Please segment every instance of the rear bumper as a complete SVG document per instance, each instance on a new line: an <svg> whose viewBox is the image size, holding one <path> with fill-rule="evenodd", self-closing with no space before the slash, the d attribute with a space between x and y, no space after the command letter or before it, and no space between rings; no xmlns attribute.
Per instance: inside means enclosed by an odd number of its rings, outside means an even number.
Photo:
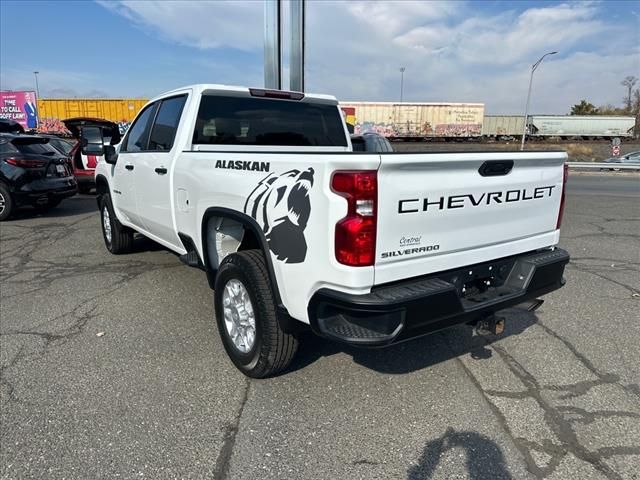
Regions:
<svg viewBox="0 0 640 480"><path fill-rule="evenodd" d="M564 286L563 272L570 258L568 253L560 248L515 256L373 288L370 294L362 295L353 295L328 289L320 289L312 298L309 305L309 316L312 328L319 335L348 343L366 346L381 346L435 332L462 323L469 322L538 297Z"/></svg>
<svg viewBox="0 0 640 480"><path fill-rule="evenodd" d="M73 174L79 186L85 187L95 186L95 170L85 170L74 168Z"/></svg>
<svg viewBox="0 0 640 480"><path fill-rule="evenodd" d="M73 196L77 193L78 189L77 183L73 177L58 178L34 181L28 184L16 191L12 192L12 196L18 205L38 205L47 203L50 200L63 199Z"/></svg>

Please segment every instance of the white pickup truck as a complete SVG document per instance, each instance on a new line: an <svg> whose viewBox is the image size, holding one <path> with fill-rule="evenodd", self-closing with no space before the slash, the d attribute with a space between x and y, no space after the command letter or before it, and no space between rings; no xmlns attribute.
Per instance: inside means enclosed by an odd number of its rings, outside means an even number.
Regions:
<svg viewBox="0 0 640 480"><path fill-rule="evenodd" d="M95 173L105 246L116 255L129 251L136 231L177 253L186 264L204 269L212 287L218 328L225 348L236 367L250 377L265 377L286 369L297 350L300 331L310 329L325 337L362 346L383 346L466 322L485 321L502 309L527 302L535 306L537 297L561 287L568 253L556 247L563 210L566 153L560 152L422 153L355 153L335 97L214 85L194 85L169 92L148 102L121 141L116 128L88 123L82 126L82 153L104 156Z"/></svg>

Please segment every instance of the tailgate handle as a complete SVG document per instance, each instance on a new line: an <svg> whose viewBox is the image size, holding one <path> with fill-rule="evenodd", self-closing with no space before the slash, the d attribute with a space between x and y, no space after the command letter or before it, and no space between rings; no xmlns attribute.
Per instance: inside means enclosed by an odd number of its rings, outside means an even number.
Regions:
<svg viewBox="0 0 640 480"><path fill-rule="evenodd" d="M491 160L483 163L478 170L481 176L496 176L507 175L512 169L514 164L513 160Z"/></svg>

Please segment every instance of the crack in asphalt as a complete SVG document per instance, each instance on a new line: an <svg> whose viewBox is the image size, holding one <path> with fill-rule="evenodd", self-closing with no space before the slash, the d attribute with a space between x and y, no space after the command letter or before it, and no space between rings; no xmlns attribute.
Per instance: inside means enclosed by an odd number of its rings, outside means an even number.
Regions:
<svg viewBox="0 0 640 480"><path fill-rule="evenodd" d="M640 293L640 289L628 284L612 278L599 271L598 269L607 268L609 272L613 268L619 267L615 263L616 267L611 267L611 264L606 265L594 266L582 264L572 259L567 268L573 268L581 272L590 274L628 290L632 295ZM617 271L621 271L634 273L638 273L639 271L633 263L621 263L620 265L625 268L617 268Z"/></svg>
<svg viewBox="0 0 640 480"><path fill-rule="evenodd" d="M247 377L245 380L245 386L238 411L233 421L225 426L223 443L221 447L217 458L215 462L215 467L213 476L214 480L226 480L229 476L229 472L237 435L239 430L239 426L244 409L248 400L249 391L251 383Z"/></svg>
<svg viewBox="0 0 640 480"><path fill-rule="evenodd" d="M640 397L640 387L636 384L630 384L626 385L620 383L620 376L608 373L603 373L583 354L570 342L564 337L560 335L540 321L536 324L541 327L545 332L560 342L577 358L579 362L595 376L599 379L599 384L616 384L624 390L639 397ZM560 398L565 399L570 399L587 393L593 386L590 381L586 381L577 383L572 386L546 386L545 388L550 390L555 389L568 391L569 394Z"/></svg>
<svg viewBox="0 0 640 480"><path fill-rule="evenodd" d="M9 377L10 370L19 363L35 356L45 355L53 344L60 345L82 333L90 321L102 313L98 307L99 299L112 294L127 285L130 281L147 272L176 267L174 263L163 265L140 260L114 261L84 264L73 260L79 256L62 256L60 261L33 258L34 252L54 246L80 230L83 223L96 215L92 213L84 216L69 224L50 223L31 226L11 225L21 231L21 235L3 236L3 248L0 257L1 268L0 279L6 286L9 281L18 293L9 294L2 292L1 298L5 300L16 297L28 296L45 288L55 281L63 279L67 280L88 275L103 274L115 277L111 287L102 289L92 297L79 303L73 308L28 329L8 329L0 332L0 337L19 336L27 336L36 338L43 343L37 351L27 353L26 345L21 345L17 353L0 368L0 386L4 387L6 398L12 403L25 403L16 394L16 389ZM233 452L241 418L249 396L250 381L247 379L238 410L234 420L225 427L223 443L215 463L214 479L228 479ZM52 331L46 328L59 320L73 318L72 323L64 328ZM18 242L18 245L7 247L7 242Z"/></svg>
<svg viewBox="0 0 640 480"><path fill-rule="evenodd" d="M24 346L0 368L0 385L4 385L7 390L8 399L13 402L20 401L15 392L15 387L8 377L9 370L19 362L35 356L41 356L46 354L51 345L64 343L83 332L88 323L102 313L98 308L97 301L101 298L116 292L144 273L178 266L174 264L160 265L139 260L124 262L106 262L98 264L82 266L67 263L70 257L62 257L61 262L31 259L32 254L37 250L53 246L79 230L78 226L96 214L91 213L69 224L49 223L44 225L30 226L11 225L11 227L18 227L29 234L19 246L3 250L0 260L1 265L0 280L5 286L9 280L12 285L19 287L19 293L8 295L4 292L0 292L0 299L5 300L20 296L28 296L50 285L52 281L80 277L90 274L102 273L119 276L111 287L102 289L90 298L81 302L74 307L29 329L11 329L0 331L0 337L17 336L32 336L43 340L42 349L28 354L24 353ZM71 325L61 329L50 331L45 328L67 318L73 318ZM14 277L30 273L33 277L21 280ZM6 247L6 239L3 235L3 243Z"/></svg>
<svg viewBox="0 0 640 480"><path fill-rule="evenodd" d="M636 384L627 385L621 384L619 375L600 372L587 357L581 353L566 339L539 321L537 324L548 334L563 343L579 362L595 376L598 380L578 382L570 385L543 385L503 347L495 344L490 345L490 340L484 340L484 344L475 346L473 350L489 348L496 352L507 367L524 386L526 390L515 392L484 389L481 383L460 358L455 357L474 385L484 397L498 422L514 443L522 455L529 471L537 478L543 479L555 471L567 454L572 454L577 458L592 465L608 479L620 480L624 478L603 461L615 455L640 455L640 447L622 445L605 447L591 450L582 444L573 428L574 424L590 424L601 418L617 418L640 419L640 413L621 410L597 410L591 411L570 405L554 405L542 395L544 391L560 391L569 393L558 398L562 400L571 399L584 395L594 387L602 385L614 385L634 395L638 395L639 390ZM509 399L533 399L543 411L546 425L551 429L557 440L547 439L538 442L514 435L505 414L494 401L495 397ZM544 467L538 465L534 458L533 452L543 453L551 458Z"/></svg>

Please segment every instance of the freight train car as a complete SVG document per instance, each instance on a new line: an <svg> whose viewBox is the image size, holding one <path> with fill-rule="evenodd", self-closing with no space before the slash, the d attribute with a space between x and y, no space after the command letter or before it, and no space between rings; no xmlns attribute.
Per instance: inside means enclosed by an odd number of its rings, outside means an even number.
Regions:
<svg viewBox="0 0 640 480"><path fill-rule="evenodd" d="M60 120L73 117L90 117L106 119L118 123L122 130L126 129L143 106L147 103L147 99L131 98L97 99L38 99L39 131L57 133L67 131Z"/></svg>
<svg viewBox="0 0 640 480"><path fill-rule="evenodd" d="M482 135L483 139L490 140L492 139L503 140L514 138L518 138L522 136L524 125L524 116L520 115L485 115L484 117L482 129Z"/></svg>
<svg viewBox="0 0 640 480"><path fill-rule="evenodd" d="M536 137L559 137L565 139L574 138L589 139L623 137L632 137L635 124L635 117L613 116L571 116L549 115L535 115L529 117L529 131L531 136Z"/></svg>
<svg viewBox="0 0 640 480"><path fill-rule="evenodd" d="M407 103L379 102L339 102L347 118L351 116L355 118L354 133L361 133L371 131L395 140L474 138L480 138L482 131L482 125L484 113L484 104L480 103Z"/></svg>

